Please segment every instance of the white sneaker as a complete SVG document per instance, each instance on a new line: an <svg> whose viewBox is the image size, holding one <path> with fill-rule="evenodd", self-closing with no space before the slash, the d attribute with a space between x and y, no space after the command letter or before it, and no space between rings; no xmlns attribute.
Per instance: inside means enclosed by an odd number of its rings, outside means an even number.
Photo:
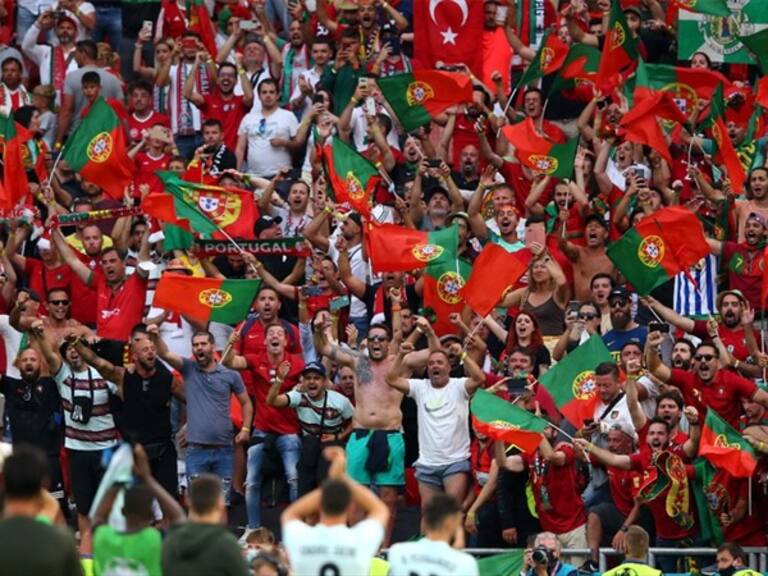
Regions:
<svg viewBox="0 0 768 576"><path fill-rule="evenodd" d="M238 540L238 544L242 547L246 545L247 540L248 536L256 529L254 529L246 527L243 533Z"/></svg>

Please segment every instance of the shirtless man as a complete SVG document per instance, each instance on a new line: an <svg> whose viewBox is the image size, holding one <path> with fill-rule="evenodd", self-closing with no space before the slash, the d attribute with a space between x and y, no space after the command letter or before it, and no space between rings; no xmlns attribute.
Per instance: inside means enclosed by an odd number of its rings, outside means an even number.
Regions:
<svg viewBox="0 0 768 576"><path fill-rule="evenodd" d="M597 214L593 214L586 218L585 227L585 246L577 245L568 241L564 238L559 238L559 244L562 251L573 264L574 276L575 299L581 302L589 300L592 295L590 283L594 276L600 272L615 277L615 268L612 262L606 255L606 242L608 235L608 226L603 217Z"/></svg>
<svg viewBox="0 0 768 576"><path fill-rule="evenodd" d="M395 358L391 346L392 337L389 328L382 324L371 324L367 338L368 355L330 343L325 334L325 319L319 316L314 323L315 347L318 353L328 357L342 366L353 368L358 376L354 389L355 407L353 418L353 431L347 444L348 472L351 478L366 486L374 483L379 489L381 499L387 504L391 512L391 516L383 546L388 547L395 518L398 487L405 485L404 465L405 447L402 429L402 414L400 408L404 393L387 385L386 377L392 368ZM419 317L417 327L413 332L413 341L425 333L432 349L440 349L440 344L428 321ZM426 363L429 353L429 349L409 354L403 361L406 371L410 372ZM375 469L367 468L371 447L374 453Z"/></svg>
<svg viewBox="0 0 768 576"><path fill-rule="evenodd" d="M49 315L42 317L45 334L53 348L58 348L66 336L70 334L85 338L93 336L93 332L87 327L76 320L69 318L69 313L71 302L68 292L63 289L52 289L47 293L46 307ZM10 322L12 326L21 332L26 332L30 330L32 324L37 318L33 316L21 315L21 309L15 309L10 316Z"/></svg>

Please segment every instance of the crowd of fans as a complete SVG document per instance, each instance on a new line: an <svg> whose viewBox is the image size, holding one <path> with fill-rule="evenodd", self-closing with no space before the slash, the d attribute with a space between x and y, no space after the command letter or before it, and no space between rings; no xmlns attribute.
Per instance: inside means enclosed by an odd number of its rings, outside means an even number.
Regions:
<svg viewBox="0 0 768 576"><path fill-rule="evenodd" d="M525 569L538 576L598 571L599 548L613 547L635 563L647 547L721 546L716 561L723 576L746 566L742 547L768 546L768 402L764 285L768 228L768 169L764 117L755 101L758 66L719 64L700 51L689 61L677 61L676 2L661 0L616 0L646 62L721 70L730 81L725 91L727 132L746 174L743 195L708 153L713 142L684 128L668 134L671 165L658 151L616 136L628 103L622 92L589 94L580 104L548 91L548 79L510 93L550 28L566 43L602 47L612 8L610 0L484 0L484 30L475 47L505 54L506 69L477 73L454 63L438 67L470 75L474 101L450 107L419 129L407 133L377 86L377 79L413 71L413 0L228 0L224 2L26 0L0 5L0 111L34 134L23 151L30 183L26 201L4 217L0 253L0 358L3 438L15 448L5 470L5 520L0 521L0 572L10 574L76 574L81 570L71 537L49 524L68 523L97 574L364 574L377 551L420 533L423 539L389 549L390 574L475 574L476 561L453 547L528 549ZM424 231L458 227L459 257L471 265L488 243L534 254L527 272L486 318L466 309L442 319L424 301L424 271L375 273L365 243L369 218ZM159 169L200 181L252 190L260 213L252 226L255 239L300 238L311 246L311 256L235 254L203 259L190 250L166 250L160 224L140 211L144 197L164 190ZM712 253L645 297L637 294L605 252L608 245L645 218L672 205L686 207L702 221ZM95 101L102 98L119 113L135 169L135 179L118 200L56 158ZM153 305L154 288L163 274L263 281L246 320L234 326L188 318ZM736 478L720 466L705 495L717 530L705 532L694 494L701 425L712 409L752 446L759 464L750 478ZM590 367L599 399L582 428L565 419L538 379L597 333L614 358ZM337 202L316 148L334 135L347 141L382 173L369 217ZM473 428L469 400L482 387L550 422L533 455L484 436ZM572 176L559 180L522 165L500 128L528 117L553 142L581 136ZM111 456L123 441L131 442L134 481L99 488ZM58 214L134 208L117 218L51 225ZM246 518L237 546L224 518L244 502ZM656 566L671 573L707 560L660 556ZM397 521L411 507L420 507L421 526ZM287 504L279 531L271 508Z"/></svg>

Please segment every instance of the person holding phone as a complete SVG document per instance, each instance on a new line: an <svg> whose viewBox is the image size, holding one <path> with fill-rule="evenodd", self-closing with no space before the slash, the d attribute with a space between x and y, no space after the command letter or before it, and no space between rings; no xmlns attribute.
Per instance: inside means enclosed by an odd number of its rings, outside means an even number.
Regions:
<svg viewBox="0 0 768 576"><path fill-rule="evenodd" d="M397 27L389 23L381 27L380 38L380 48L378 53L374 59L369 63L368 68L369 72L375 76L382 78L398 74L408 73L412 71L412 65L410 59L402 51L400 32Z"/></svg>
<svg viewBox="0 0 768 576"><path fill-rule="evenodd" d="M318 100L316 88L332 58L332 46L329 36L317 36L312 43L310 49L312 65L299 73L290 96L289 106L302 118L306 115L314 104L323 104L324 100Z"/></svg>

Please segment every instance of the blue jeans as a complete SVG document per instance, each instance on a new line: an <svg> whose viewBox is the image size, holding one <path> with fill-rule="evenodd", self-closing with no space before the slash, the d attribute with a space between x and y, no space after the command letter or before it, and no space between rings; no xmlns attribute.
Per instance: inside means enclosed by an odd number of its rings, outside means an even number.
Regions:
<svg viewBox="0 0 768 576"><path fill-rule="evenodd" d="M611 501L610 490L608 481L597 487L596 487L590 482L582 494L582 498L585 508L590 508L600 503Z"/></svg>
<svg viewBox="0 0 768 576"><path fill-rule="evenodd" d="M291 18L286 6L286 2L283 0L266 0L265 5L265 9L268 20L274 24L279 23L281 24L283 29L281 33L282 36L287 37L287 33L291 20Z"/></svg>
<svg viewBox="0 0 768 576"><path fill-rule="evenodd" d="M232 446L211 447L192 444L189 444L186 451L186 472L189 483L197 476L204 473L212 473L219 477L222 483L222 488L227 506L229 502L229 496L234 464L234 450Z"/></svg>
<svg viewBox="0 0 768 576"><path fill-rule="evenodd" d="M261 501L262 469L264 446L264 441L267 437L267 433L255 430L252 436L252 440L257 442L248 449L247 456L247 469L245 497L248 523L248 528L258 528L261 524ZM291 501L297 500L298 494L298 475L297 466L301 453L301 442L297 434L276 436L275 441L275 446L282 460L287 482L289 487L289 497Z"/></svg>
<svg viewBox="0 0 768 576"><path fill-rule="evenodd" d="M91 33L92 39L97 42L108 42L114 51L119 52L122 42L123 31L122 22L122 11L120 7L99 7L97 3L96 8L96 23L94 28Z"/></svg>
<svg viewBox="0 0 768 576"><path fill-rule="evenodd" d="M26 33L38 17L34 12L22 6L18 6L16 28L16 33L19 44L20 44Z"/></svg>

